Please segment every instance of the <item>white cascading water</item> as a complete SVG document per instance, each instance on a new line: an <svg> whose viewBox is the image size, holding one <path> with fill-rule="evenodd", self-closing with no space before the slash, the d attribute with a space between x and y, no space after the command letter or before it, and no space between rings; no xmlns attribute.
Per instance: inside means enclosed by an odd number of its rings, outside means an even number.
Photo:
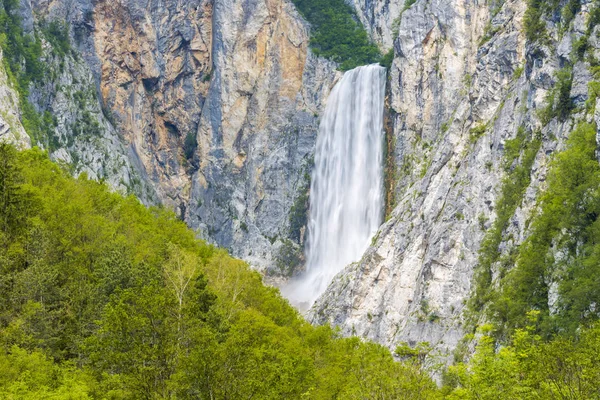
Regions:
<svg viewBox="0 0 600 400"><path fill-rule="evenodd" d="M382 222L383 212L383 113L385 89L386 69L377 65L367 65L346 72L332 90L321 122L316 146L315 161L310 190L310 215L305 253L306 257L306 271L283 288L282 293L300 310L307 310L325 290L336 274L346 266L359 260Z"/></svg>

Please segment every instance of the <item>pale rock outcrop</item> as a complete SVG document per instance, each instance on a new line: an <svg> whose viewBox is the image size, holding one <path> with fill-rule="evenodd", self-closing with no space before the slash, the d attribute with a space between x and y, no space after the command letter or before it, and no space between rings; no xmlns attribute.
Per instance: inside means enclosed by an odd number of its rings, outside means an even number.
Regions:
<svg viewBox="0 0 600 400"><path fill-rule="evenodd" d="M4 141L13 144L18 148L22 149L31 147L31 141L24 129L21 123L20 118L21 112L19 106L19 97L15 90L10 85L7 74L4 68L3 57L2 51L0 49L0 141Z"/></svg>
<svg viewBox="0 0 600 400"><path fill-rule="evenodd" d="M309 28L288 0L241 1L237 0L151 1L23 0L22 14L25 21L68 20L73 44L81 58L67 56L65 68L52 85L45 85L33 99L41 111L49 110L58 115L57 139L60 147L50 149L53 158L83 164L79 169L94 178L106 178L113 187L135 192L146 204L161 203L171 208L204 238L251 262L253 266L276 274L292 272L280 260L291 257L301 264L303 240L290 232L290 210L297 199L305 195L318 126L318 118L330 89L339 77L335 64L313 56L308 48ZM95 136L96 147L74 135L67 126L90 116L96 121L103 132ZM86 107L76 104L70 106L60 90L72 93L84 91ZM111 163L104 166L98 158L104 150ZM110 169L108 175L96 172ZM124 153L128 162L121 163Z"/></svg>
<svg viewBox="0 0 600 400"><path fill-rule="evenodd" d="M194 175L187 221L194 227L200 227L205 237L232 250L233 254L249 261L252 265L278 272L278 259L281 247L289 243L289 212L300 192L310 171L320 111L337 75L334 64L313 56L308 49L309 30L289 2L278 0L243 2L215 1L213 23L220 28L214 32L213 51L214 73L199 125L197 158L200 168ZM297 253L301 253L300 242L293 245Z"/></svg>
<svg viewBox="0 0 600 400"><path fill-rule="evenodd" d="M473 272L478 263L478 250L486 231L496 218L495 207L505 174L502 167L505 141L515 137L520 126L532 131L541 129L542 144L531 171L532 181L506 231L500 249L505 254L527 236L527 221L535 210L537 195L543 188L548 161L555 150L561 146L572 125L571 121L560 124L555 119L543 127L538 117L550 89L554 86L556 72L570 56L572 42L578 38L584 29L588 5L584 5L573 26L560 40L557 27L549 24L551 43L559 44L560 52L535 44L526 44L522 26L526 3L518 0L507 1L493 14L485 2L469 0L456 1L419 0L404 12L394 44L395 58L390 73L389 112L393 122L393 138L396 169L395 190L396 206L361 260L342 271L309 312L308 319L315 323L330 323L340 327L343 335L355 334L384 344L393 349L403 341L412 345L426 340L447 356L464 335L463 311L471 293ZM579 61L575 64L571 96L578 105L586 100L589 65Z"/></svg>
<svg viewBox="0 0 600 400"><path fill-rule="evenodd" d="M373 41L378 44L382 50L387 51L392 48L394 40L399 31L402 18L402 14L405 10L406 0L350 0L346 2L353 6L361 22L366 29Z"/></svg>
<svg viewBox="0 0 600 400"><path fill-rule="evenodd" d="M51 112L54 122L53 135L43 143L37 143L47 148L52 159L70 165L74 174L86 173L90 179L104 180L114 189L124 194L135 193L145 200L153 198L154 194L149 186L139 179L139 175L130 161L128 153L120 137L106 115L108 111L102 109L91 71L82 58L73 54L58 55L46 46L43 62L49 70L48 77L43 84L37 84L31 89L30 100L41 112Z"/></svg>

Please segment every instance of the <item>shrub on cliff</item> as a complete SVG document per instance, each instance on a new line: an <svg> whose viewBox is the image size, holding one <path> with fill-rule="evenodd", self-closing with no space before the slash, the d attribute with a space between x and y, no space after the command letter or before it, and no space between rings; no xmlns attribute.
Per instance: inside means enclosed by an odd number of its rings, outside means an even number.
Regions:
<svg viewBox="0 0 600 400"><path fill-rule="evenodd" d="M343 0L292 0L297 8L311 26L311 48L316 55L325 57L339 63L341 70L348 70L363 65L374 63L380 61L381 55L377 46L370 41L366 31L359 21L353 9Z"/></svg>

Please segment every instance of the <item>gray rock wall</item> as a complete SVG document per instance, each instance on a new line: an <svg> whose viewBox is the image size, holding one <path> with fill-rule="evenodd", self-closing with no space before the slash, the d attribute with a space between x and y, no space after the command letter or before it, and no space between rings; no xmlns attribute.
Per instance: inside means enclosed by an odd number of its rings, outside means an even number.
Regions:
<svg viewBox="0 0 600 400"><path fill-rule="evenodd" d="M318 116L337 75L333 64L313 56L308 50L309 31L290 3L277 0L262 2L216 1L212 23L220 28L214 34L213 51L214 72L199 126L197 158L200 168L194 173L187 220L191 226L200 228L206 238L231 249L234 255L249 261L253 265L277 274L282 263L277 261L282 251L291 246L295 253L302 255L302 244L290 241L289 212L305 185L305 174L309 172L318 128Z"/></svg>
<svg viewBox="0 0 600 400"><path fill-rule="evenodd" d="M302 237L290 228L290 209L305 197L320 114L329 91L338 77L335 64L313 56L308 49L309 29L290 2L282 0L248 1L230 0L158 1L22 0L21 13L27 32L40 31L49 21L67 21L73 51L59 56L45 39L44 61L51 71L42 83L32 87L31 101L41 113L47 111L56 116L55 134L42 145L50 151L52 158L72 165L75 175L85 171L91 178L105 180L114 188L124 193L135 193L147 204L161 203L172 209L204 238L249 261L253 266L276 275L291 273L290 259L297 268L302 266Z"/></svg>
<svg viewBox="0 0 600 400"><path fill-rule="evenodd" d="M554 119L544 126L538 115L546 106L546 96L556 81L556 73L571 57L571 44L583 33L590 4L585 4L569 29L563 35L556 24L548 22L548 45L526 43L523 29L524 1L505 1L497 11L485 2L468 0L456 1L419 0L403 13L394 45L395 56L390 75L389 101L393 122L396 206L363 258L340 273L307 316L314 323L331 323L340 327L344 335L354 334L380 342L394 349L400 342L417 343L426 340L444 354L449 354L465 334L463 312L471 290L473 273L478 263L478 251L485 234L496 218L496 205L505 175L502 165L505 141L515 138L519 127L542 133L542 144L531 170L531 183L504 233L500 249L504 255L527 236L527 222L535 208L538 193L543 189L548 162L555 150L560 148L576 120L586 119L581 107L587 98L587 84L591 78L588 63L580 61L575 63L571 96L579 107L573 118L563 123ZM379 6L372 4L371 13L376 15Z"/></svg>
<svg viewBox="0 0 600 400"><path fill-rule="evenodd" d="M0 140L13 144L18 148L29 148L31 145L31 141L24 129L20 121L21 115L18 93L10 86L8 77L4 65L2 52L0 50Z"/></svg>

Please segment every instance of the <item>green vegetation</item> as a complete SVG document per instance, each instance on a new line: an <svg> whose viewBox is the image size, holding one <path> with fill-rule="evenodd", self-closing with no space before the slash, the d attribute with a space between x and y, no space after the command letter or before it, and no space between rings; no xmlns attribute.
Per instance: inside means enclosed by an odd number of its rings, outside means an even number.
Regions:
<svg viewBox="0 0 600 400"><path fill-rule="evenodd" d="M20 100L22 125L34 141L40 141L46 137L50 128L43 123L42 118L28 100L30 84L41 79L44 74L44 66L40 59L42 52L41 41L36 37L24 33L19 15L20 2L16 0L0 0L0 44L3 54L3 64L12 85L18 92Z"/></svg>
<svg viewBox="0 0 600 400"><path fill-rule="evenodd" d="M529 132L520 127L515 138L505 142L505 151L503 167L507 175L502 182L501 192L496 204L496 211L497 217L492 226L486 234L480 248L478 265L476 270L474 282L474 293L471 300L471 309L476 312L481 311L483 306L489 302L491 297L495 295L492 284L492 273L494 264L500 259L499 247L503 240L503 234L509 225L510 219L522 201L523 196L530 183L531 168L541 145L540 135ZM506 259L503 268L507 268L512 260Z"/></svg>
<svg viewBox="0 0 600 400"><path fill-rule="evenodd" d="M498 344L491 334L492 326L482 326L476 353L467 365L461 363L451 367L445 377L447 398L453 400L536 399L598 399L598 381L600 377L600 358L596 357L600 349L600 326L596 325L588 330L583 330L577 338L559 337L549 342L544 342L540 336L536 334L537 312L527 314L528 324L525 328L516 331L509 344L498 349Z"/></svg>
<svg viewBox="0 0 600 400"><path fill-rule="evenodd" d="M3 65L11 84L18 93L21 111L21 122L25 130L35 143L39 143L50 148L55 145L54 130L56 126L56 120L46 112L38 112L28 99L30 89L33 84L40 83L47 74L47 68L41 60L42 52L41 40L37 35L25 34L19 14L20 1L16 0L0 0L0 44L3 54ZM41 33L51 46L53 52L60 56L64 56L72 51L66 25L58 22L52 22L42 27ZM97 122L91 120L91 115L84 115L83 126L97 131Z"/></svg>
<svg viewBox="0 0 600 400"><path fill-rule="evenodd" d="M4 55L5 66L7 66L18 84L20 90L26 90L31 82L42 78L44 69L40 59L42 52L41 43L38 38L24 33L19 15L20 2L17 0L1 0L0 5L0 42Z"/></svg>
<svg viewBox="0 0 600 400"><path fill-rule="evenodd" d="M547 35L545 17L551 18L560 13L560 31L563 32L569 27L575 16L579 11L581 7L581 0L569 0L565 2L558 0L528 0L527 5L527 9L524 16L524 28L527 40L533 42L545 39Z"/></svg>
<svg viewBox="0 0 600 400"><path fill-rule="evenodd" d="M591 8L587 22L585 31L583 35L577 40L573 44L573 52L575 56L578 60L583 60L584 57L588 48L588 41L594 28L600 21L600 9L598 1L594 1ZM577 8L574 10L578 10L580 7L577 0L571 0L569 4L573 3L577 3ZM592 56L590 62L592 64L597 64L593 58ZM570 11L569 10L566 15L570 15Z"/></svg>
<svg viewBox="0 0 600 400"><path fill-rule="evenodd" d="M0 44L3 54L3 65L11 85L18 93L21 112L21 122L25 130L34 142L51 149L58 145L53 133L56 127L56 121L48 111L38 111L29 100L29 96L32 85L41 84L51 75L48 68L41 59L42 55L42 37L48 42L52 54L60 57L64 57L69 54L76 54L72 51L67 24L55 21L48 23L42 23L35 34L28 34L24 32L19 12L20 0L0 0ZM98 135L100 130L99 124L89 112L84 112L81 119L73 128L75 135L80 135L84 133L91 136Z"/></svg>
<svg viewBox="0 0 600 400"><path fill-rule="evenodd" d="M190 131L186 136L183 144L184 154L187 160L191 160L193 157L198 145L196 132Z"/></svg>
<svg viewBox="0 0 600 400"><path fill-rule="evenodd" d="M513 78L514 80L518 80L521 77L524 70L524 67L521 65L514 70L513 74Z"/></svg>
<svg viewBox="0 0 600 400"><path fill-rule="evenodd" d="M598 96L600 96L600 81L595 80L588 82L588 99L586 102L586 110L589 114L593 114L595 110Z"/></svg>
<svg viewBox="0 0 600 400"><path fill-rule="evenodd" d="M469 362L467 340L457 349L456 364L445 371L443 388L437 388L429 377L434 350L428 343L397 345L394 359L386 348L355 338L341 338L334 329L308 325L275 289L264 286L259 275L242 262L201 241L171 213L160 208L145 209L134 197L124 198L85 178L73 179L38 149L22 152L0 143L0 393L0 398L105 399L373 399L494 399L598 398L600 335L599 315L600 283L600 166L596 157L596 125L581 123L571 134L565 149L551 162L545 192L539 197L538 211L529 222L529 235L522 245L502 252L512 218L530 184L531 169L541 146L541 134L520 128L514 139L506 141L503 168L506 173L496 205L496 217L482 243L470 309L473 317L482 312L494 325L484 325L466 339L477 339L477 350ZM52 149L55 120L49 112L40 113L27 101L30 87L45 78L40 38L25 34L17 15L18 0L0 0L0 38L5 68L20 97L24 126L33 139ZM393 49L382 58L350 8L341 0L293 0L313 27L311 43L315 53L339 62L341 70L377 61L389 68L393 59ZM276 258L276 267L289 276L301 261L300 235L307 218L309 179L300 188L290 214L290 239L269 238L283 243ZM530 0L525 18L526 35L531 42L545 38L545 17L560 10L562 26L569 25L580 6L579 0L557 1ZM557 74L557 84L549 95L541 121L567 120L574 108L571 98L572 72L569 65ZM67 26L52 22L39 29L57 57L71 53ZM101 134L97 119L85 110L72 129L74 136ZM593 27L600 19L600 11L593 6L585 35L573 45L575 56L583 59ZM418 317L423 323L438 324L439 314L423 301ZM197 146L195 134L184 137L184 156L191 161ZM589 110L600 93L599 81L589 84ZM471 128L469 139L473 144L486 132L486 124ZM72 97L85 108L86 94L78 91ZM402 170L410 170L415 161L407 156ZM480 214L478 224L484 230L488 220ZM449 129L451 119L440 127L442 134ZM519 67L514 74L517 79L525 68ZM490 27L484 41L495 33ZM597 60L589 61L598 70Z"/></svg>
<svg viewBox="0 0 600 400"><path fill-rule="evenodd" d="M426 373L439 368L429 343L397 344L397 362L386 348L354 338L341 338L329 327L312 327L272 288L263 286L260 275L241 262L199 240L172 213L159 208L146 209L134 198L110 193L104 185L81 177L75 180L37 149L21 152L0 143L0 247L5 250L0 255L0 398L106 399L228 399L246 398L275 399L435 399L558 398L569 393L572 398L597 398L597 382L600 377L600 328L594 306L600 301L600 223L600 166L595 158L595 125L581 124L572 134L566 150L554 159L548 178L548 191L541 197L540 214L532 223L532 233L513 258L516 267L504 274L499 289L489 299L490 314L497 325L480 327L476 353L466 364L460 362L444 372L444 386L438 389ZM504 230L529 181L529 170L539 148L539 137L520 128L516 138L507 142L504 164L508 176L504 182L494 231ZM558 281L559 301L552 315L548 309L549 281ZM439 317L426 301L421 303L422 321L435 325ZM566 254L560 260L553 258L553 248ZM457 360L462 361L467 351L463 345Z"/></svg>
<svg viewBox="0 0 600 400"><path fill-rule="evenodd" d="M290 239L284 239L276 257L276 264L279 276L284 276L291 277L303 264L303 247L297 244L294 244Z"/></svg>
<svg viewBox="0 0 600 400"><path fill-rule="evenodd" d="M542 0L529 0L527 9L524 16L524 27L527 40L531 42L537 41L540 37L546 33L546 25L542 18L544 14L546 1Z"/></svg>
<svg viewBox="0 0 600 400"><path fill-rule="evenodd" d="M487 129L487 125L485 124L480 124L470 129L469 134L470 134L469 139L470 143L476 143L479 139L481 137L484 135Z"/></svg>
<svg viewBox="0 0 600 400"><path fill-rule="evenodd" d="M68 27L65 23L57 21L53 21L43 26L42 31L46 40L51 44L53 50L57 55L62 56L66 55L71 52L71 45L69 36Z"/></svg>
<svg viewBox="0 0 600 400"><path fill-rule="evenodd" d="M378 62L381 58L380 52L376 45L371 42L364 28L360 23L356 14L352 7L343 0L292 0L303 17L311 24L311 48L316 55L325 57L340 64L340 70L348 70L359 66Z"/></svg>
<svg viewBox="0 0 600 400"><path fill-rule="evenodd" d="M392 23L392 33L394 40L398 37L403 13L413 5L415 4L417 0L405 0L404 6L403 7L398 16L396 17Z"/></svg>
<svg viewBox="0 0 600 400"><path fill-rule="evenodd" d="M298 194L290 210L289 217L290 230L289 237L298 244L301 244L302 228L306 227L309 205L310 176L308 169L312 167L313 163L311 160L307 165L307 171L305 171L303 178L303 182L298 190Z"/></svg>
<svg viewBox="0 0 600 400"><path fill-rule="evenodd" d="M493 299L490 307L491 313L498 325L511 329L524 327L526 323L524 315L531 309L540 310L540 331L548 337L556 333L574 333L581 324L586 325L596 320L599 316L595 306L600 299L600 286L598 282L600 259L600 223L597 218L600 213L600 166L595 156L596 146L596 128L594 124L581 123L571 134L567 143L567 149L556 156L551 165L547 180L548 188L540 199L540 213L531 223L531 233L517 251L515 266L502 280L498 297ZM554 284L558 299L550 309L551 291Z"/></svg>
<svg viewBox="0 0 600 400"><path fill-rule="evenodd" d="M490 327L482 327L476 354L467 364L458 363L445 373L445 387L437 388L424 371L437 368L430 344L398 345L395 362L387 348L355 338L342 339L329 327L311 327L273 289L263 286L259 275L222 251L202 243L173 214L160 208L146 209L134 197L124 198L108 191L104 185L83 178L73 179L38 150L20 152L5 144L0 145L0 240L3 250L0 259L0 397L26 399L212 399L258 398L263 399L432 399L560 398L560 394L571 393L573 398L596 398L600 366L600 326L580 329L577 334L544 342L538 332L544 324L543 311L529 313L507 344L499 349ZM553 167L561 171L573 157L571 175L559 179L575 180L598 193L599 181L589 182L589 173L600 179L598 164L587 173L589 153L575 154L588 146L591 127L584 126L574 133L569 148ZM564 287L565 300L588 298L571 295L573 287L598 291L597 259L580 260L590 270L572 269L574 279ZM581 207L553 196L579 196L590 191L572 184L558 191L559 173L553 171L547 198L554 207ZM437 315L423 302L422 307L429 323L436 323ZM572 301L566 309L576 310L580 303ZM558 218L574 218L567 213L560 213Z"/></svg>
<svg viewBox="0 0 600 400"><path fill-rule="evenodd" d="M565 121L569 116L574 107L573 101L570 96L572 85L573 74L571 66L567 66L556 73L556 77L557 81L553 88L548 93L546 100L547 105L540 113L540 118L543 124L547 124L551 120L556 117L558 117L559 121Z"/></svg>
<svg viewBox="0 0 600 400"><path fill-rule="evenodd" d="M101 136L102 132L103 132L96 118L88 111L84 109L82 113L80 118L74 122L71 128L72 136L68 137L69 145L72 145L74 139L80 136L97 137Z"/></svg>
<svg viewBox="0 0 600 400"><path fill-rule="evenodd" d="M394 56L394 49L392 48L384 55L383 56L379 62L381 66L382 66L388 69L391 68L393 62Z"/></svg>
<svg viewBox="0 0 600 400"><path fill-rule="evenodd" d="M73 179L38 150L18 152L6 144L0 144L0 248L0 347L0 398L79 398L134 399L185 398L336 399L390 398L435 399L438 391L430 379L411 361L396 363L386 348L354 338L342 339L328 327L311 327L274 289L262 285L260 275L224 252L200 242L188 228L171 213L159 208L147 209L133 197L125 198L86 178Z"/></svg>
<svg viewBox="0 0 600 400"><path fill-rule="evenodd" d="M581 9L581 0L568 0L563 7L562 12L562 25L567 28L574 19L576 15Z"/></svg>
<svg viewBox="0 0 600 400"><path fill-rule="evenodd" d="M60 366L56 364L41 351L27 351L15 346L8 351L0 351L0 398L7 399L88 399L89 389L94 383L93 377L78 369L72 364L65 363Z"/></svg>
<svg viewBox="0 0 600 400"><path fill-rule="evenodd" d="M403 9L405 10L409 8L414 4L416 3L416 0L405 0L404 6Z"/></svg>
<svg viewBox="0 0 600 400"><path fill-rule="evenodd" d="M479 46L482 46L490 40L500 31L501 27L502 26L493 27L490 21L486 26L484 30L484 33L481 39L480 38Z"/></svg>
<svg viewBox="0 0 600 400"><path fill-rule="evenodd" d="M501 257L499 246L504 239L503 234L529 183L529 171L539 147L539 138L529 138L522 129L514 140L506 143L505 167L508 171L497 206L497 218L482 243L471 308L475 312L485 310L488 319L494 323L497 337L507 339L515 329L522 329L527 326L526 312L533 310L539 311L538 333L548 339L558 334L573 335L582 327L590 326L599 316L595 306L600 300L600 268L600 221L600 165L596 158L596 128L594 124L581 123L570 135L565 150L557 155L551 163L547 178L547 189L539 198L539 210L530 223L530 234L521 245ZM492 270L496 271L499 280L492 282Z"/></svg>
<svg viewBox="0 0 600 400"><path fill-rule="evenodd" d="M446 133L448 130L450 126L451 121L446 122L442 123L440 129L442 134Z"/></svg>
<svg viewBox="0 0 600 400"><path fill-rule="evenodd" d="M393 124L396 114L395 110L391 107L388 107L384 112L384 126L385 136L384 157L384 173L385 219L386 221L391 218L393 209L395 208L396 202L395 188L399 181L399 166L398 166L394 156L396 152L396 137L393 133ZM373 236L373 244L376 240L377 236Z"/></svg>

